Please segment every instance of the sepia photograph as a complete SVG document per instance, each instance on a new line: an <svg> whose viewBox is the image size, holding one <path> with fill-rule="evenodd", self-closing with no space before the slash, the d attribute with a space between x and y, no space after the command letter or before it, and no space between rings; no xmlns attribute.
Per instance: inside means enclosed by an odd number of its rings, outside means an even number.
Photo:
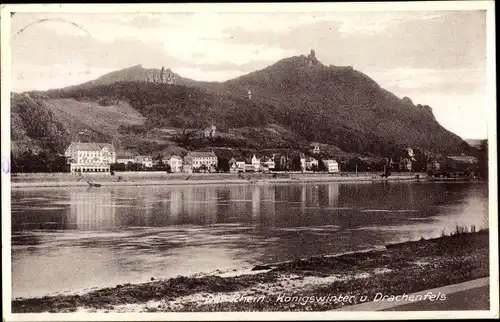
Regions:
<svg viewBox="0 0 500 322"><path fill-rule="evenodd" d="M498 205L497 201L495 31L494 1L439 1L431 2L351 3L169 4L1 5L2 155L2 291L5 321L114 320L341 319L374 319L466 317L498 318Z"/></svg>

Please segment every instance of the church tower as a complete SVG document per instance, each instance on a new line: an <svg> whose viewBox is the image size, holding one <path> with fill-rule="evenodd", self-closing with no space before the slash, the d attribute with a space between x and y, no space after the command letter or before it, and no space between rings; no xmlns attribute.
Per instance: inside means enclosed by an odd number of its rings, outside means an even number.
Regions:
<svg viewBox="0 0 500 322"><path fill-rule="evenodd" d="M250 100L252 99L252 94L250 90L248 90L247 95L247 99Z"/></svg>

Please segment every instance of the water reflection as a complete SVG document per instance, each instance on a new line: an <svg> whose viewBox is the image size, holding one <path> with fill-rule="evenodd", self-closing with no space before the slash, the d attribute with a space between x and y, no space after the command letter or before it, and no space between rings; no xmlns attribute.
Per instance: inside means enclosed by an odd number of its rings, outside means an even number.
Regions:
<svg viewBox="0 0 500 322"><path fill-rule="evenodd" d="M176 186L153 187L20 189L12 191L12 231L13 291L15 296L41 295L50 292L147 280L152 276L159 278L219 269L236 268L249 264L298 258L327 253L337 253L367 248L403 240L439 236L444 228L449 232L457 225L474 225L478 228L487 226L487 186L479 184L447 183L323 183L319 184L272 184Z"/></svg>
<svg viewBox="0 0 500 322"><path fill-rule="evenodd" d="M93 190L84 192L70 191L69 196L70 209L66 220L71 224L74 224L76 229L85 230L98 230L114 228L117 226L116 213L116 204L113 198L113 191L102 191Z"/></svg>

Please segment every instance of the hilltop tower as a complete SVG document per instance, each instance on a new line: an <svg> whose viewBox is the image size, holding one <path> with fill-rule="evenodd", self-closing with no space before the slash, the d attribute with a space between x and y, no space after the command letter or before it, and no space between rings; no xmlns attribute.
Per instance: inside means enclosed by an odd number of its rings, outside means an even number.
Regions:
<svg viewBox="0 0 500 322"><path fill-rule="evenodd" d="M165 68L163 65L156 79L155 78L155 82L168 84L171 85L175 84L175 74L169 69L165 69Z"/></svg>
<svg viewBox="0 0 500 322"><path fill-rule="evenodd" d="M316 57L315 50L313 49L311 49L309 56L308 54L309 63L310 65L314 65L318 63L319 62L317 58Z"/></svg>
<svg viewBox="0 0 500 322"><path fill-rule="evenodd" d="M160 72L160 80L158 80L162 83L163 83L167 82L164 80L166 80L165 69L163 65Z"/></svg>
<svg viewBox="0 0 500 322"><path fill-rule="evenodd" d="M165 74L165 82L170 85L176 84L175 83L175 76L171 70L169 69L167 69Z"/></svg>

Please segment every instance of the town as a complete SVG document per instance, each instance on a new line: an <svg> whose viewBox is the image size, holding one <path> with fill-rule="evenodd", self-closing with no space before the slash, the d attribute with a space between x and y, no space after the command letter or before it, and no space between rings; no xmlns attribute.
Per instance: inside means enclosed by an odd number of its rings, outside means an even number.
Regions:
<svg viewBox="0 0 500 322"><path fill-rule="evenodd" d="M426 158L424 165L415 158L415 154L412 148L406 148L401 158L395 162L391 159L387 162L370 167L367 163L363 163L361 158L350 159L346 161L324 156L321 152L320 145L313 143L308 148L307 153L272 153L268 155L255 153L245 157L235 156L228 159L219 156L213 151L189 151L184 155L153 156L147 155L117 154L113 145L108 143L73 142L66 150L64 155L69 165L69 172L73 174L112 173L122 171L165 171L171 173L208 173L227 172L232 173L255 172L269 173L274 172L319 172L335 174L350 172L382 172L383 176L390 175L390 171L403 172L427 172L430 176L445 177L451 176L468 177L479 176L478 160L474 157L466 156L449 156L439 159Z"/></svg>

